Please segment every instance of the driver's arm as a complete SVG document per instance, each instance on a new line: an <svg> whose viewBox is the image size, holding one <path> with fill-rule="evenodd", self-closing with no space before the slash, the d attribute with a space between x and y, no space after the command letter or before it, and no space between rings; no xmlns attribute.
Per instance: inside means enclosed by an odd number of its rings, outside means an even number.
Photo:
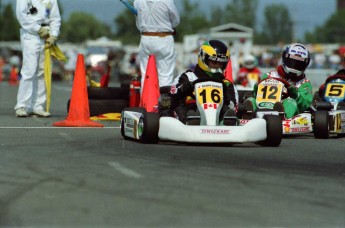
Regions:
<svg viewBox="0 0 345 228"><path fill-rule="evenodd" d="M176 92L176 96L181 97L181 98L184 97L193 95L193 90L194 90L192 82L189 79L187 75L188 74L183 73L179 78L178 83L176 86L177 91Z"/></svg>
<svg viewBox="0 0 345 228"><path fill-rule="evenodd" d="M312 103L313 100L312 85L310 81L308 81L303 83L302 83L300 87L298 89L298 97L295 99L296 101L300 112L304 112L305 111L309 108Z"/></svg>

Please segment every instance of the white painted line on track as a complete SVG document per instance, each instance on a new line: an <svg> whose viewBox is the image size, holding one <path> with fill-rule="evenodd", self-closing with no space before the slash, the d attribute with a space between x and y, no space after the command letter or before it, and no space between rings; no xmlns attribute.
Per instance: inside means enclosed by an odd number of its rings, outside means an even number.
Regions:
<svg viewBox="0 0 345 228"><path fill-rule="evenodd" d="M142 175L134 171L127 168L116 162L108 162L109 165L118 171L126 176L134 178L141 178L142 176Z"/></svg>
<svg viewBox="0 0 345 228"><path fill-rule="evenodd" d="M72 141L72 137L69 135L65 133L58 133L60 136L68 141Z"/></svg>

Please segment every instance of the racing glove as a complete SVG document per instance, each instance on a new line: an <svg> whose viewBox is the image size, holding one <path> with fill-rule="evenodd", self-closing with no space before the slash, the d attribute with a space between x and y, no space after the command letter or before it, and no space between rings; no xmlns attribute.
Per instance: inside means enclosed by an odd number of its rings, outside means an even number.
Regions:
<svg viewBox="0 0 345 228"><path fill-rule="evenodd" d="M294 99L296 99L298 96L298 89L294 86L289 86L288 89L289 96Z"/></svg>
<svg viewBox="0 0 345 228"><path fill-rule="evenodd" d="M57 41L57 37L55 36L50 36L46 39L45 43L46 43L48 48L52 46Z"/></svg>
<svg viewBox="0 0 345 228"><path fill-rule="evenodd" d="M183 82L181 86L179 87L180 91L184 94L189 94L193 92L193 90L194 86L193 86L192 82L188 81L187 82Z"/></svg>
<svg viewBox="0 0 345 228"><path fill-rule="evenodd" d="M39 35L41 39L45 39L45 38L49 37L49 28L45 26L41 27L40 28L38 31L38 35Z"/></svg>

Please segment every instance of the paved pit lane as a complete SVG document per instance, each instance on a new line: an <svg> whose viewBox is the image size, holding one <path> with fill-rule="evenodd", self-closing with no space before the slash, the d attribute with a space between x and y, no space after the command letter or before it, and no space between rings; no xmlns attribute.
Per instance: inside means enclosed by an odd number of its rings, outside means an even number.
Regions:
<svg viewBox="0 0 345 228"><path fill-rule="evenodd" d="M54 122L63 120L67 116L66 105L71 92L71 84L63 82L53 82L51 111L53 116L49 118L15 118L13 109L16 97L16 88L1 82L0 88L0 226L69 227L247 227L345 227L345 139L336 137L325 140L315 139L311 134L295 137L284 138L279 148L265 148L252 143L229 145L188 145L164 142L154 145L145 145L132 141L125 141L121 138L118 121L102 121L104 128L61 128L51 126Z"/></svg>

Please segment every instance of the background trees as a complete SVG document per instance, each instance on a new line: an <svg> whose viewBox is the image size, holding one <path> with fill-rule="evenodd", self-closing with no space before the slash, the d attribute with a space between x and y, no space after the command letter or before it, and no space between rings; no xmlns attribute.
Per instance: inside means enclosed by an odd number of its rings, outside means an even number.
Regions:
<svg viewBox="0 0 345 228"><path fill-rule="evenodd" d="M339 10L328 19L324 24L324 25L318 27L312 32L308 32L305 36L305 40L308 42L331 43L345 43L345 9L340 9L342 10Z"/></svg>
<svg viewBox="0 0 345 228"><path fill-rule="evenodd" d="M0 14L0 40L7 41L15 40L19 40L19 29L20 27L18 22L14 14L14 12L12 8L12 5L8 4L2 9L1 7Z"/></svg>
<svg viewBox="0 0 345 228"><path fill-rule="evenodd" d="M293 40L293 23L290 17L289 11L284 5L273 4L265 8L265 19L263 25L262 31L258 33L254 40L258 43L265 44L276 44L280 42L289 43Z"/></svg>
<svg viewBox="0 0 345 228"><path fill-rule="evenodd" d="M177 35L175 38L178 42L182 42L184 35L196 33L202 31L206 31L211 27L229 23L235 23L254 28L254 43L259 44L276 44L280 42L288 43L294 41L294 23L286 6L274 4L270 5L265 8L264 22L260 25L256 24L257 19L255 13L258 6L258 0L232 0L223 7L214 7L205 12L200 9L198 3L192 3L188 0L183 0L181 13L181 23L177 28ZM82 42L88 39L94 39L103 36L120 40L126 44L138 44L140 36L135 25L135 17L125 7L122 12L115 17L113 21L117 31L111 31L110 26L100 21L92 15L84 12L73 12L68 19L63 21L60 40L77 43ZM304 40L298 41L313 43L329 43L334 42L341 43L345 43L345 9L336 11L323 25L316 28L311 32L306 32ZM0 9L0 40L4 41L15 40L19 40L19 25L15 16L12 4L8 4ZM63 15L63 5L60 4L60 11Z"/></svg>
<svg viewBox="0 0 345 228"><path fill-rule="evenodd" d="M60 39L71 42L75 43L82 42L89 39L95 39L104 36L111 37L111 32L109 26L106 25L98 20L92 15L87 13L81 12L73 12L69 18L62 26Z"/></svg>

